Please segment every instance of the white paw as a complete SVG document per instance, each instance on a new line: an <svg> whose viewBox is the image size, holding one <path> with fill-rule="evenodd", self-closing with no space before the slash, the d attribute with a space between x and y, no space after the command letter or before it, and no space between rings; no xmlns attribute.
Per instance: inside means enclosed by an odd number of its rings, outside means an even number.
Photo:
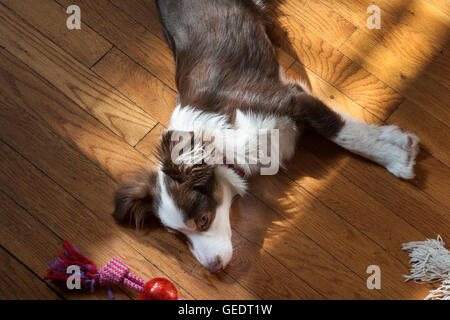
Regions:
<svg viewBox="0 0 450 320"><path fill-rule="evenodd" d="M400 147L404 149L411 149L418 150L419 138L415 135L411 133L406 131L395 125L389 125L387 126L382 126L378 127L379 133L378 139L387 141Z"/></svg>
<svg viewBox="0 0 450 320"><path fill-rule="evenodd" d="M407 179L413 179L415 176L414 170L415 160L398 159L393 161L386 167L389 172L400 178ZM406 154L406 158L410 158L410 156Z"/></svg>
<svg viewBox="0 0 450 320"><path fill-rule="evenodd" d="M382 126L378 128L379 132L378 139L386 142L391 145L390 148L392 153L389 157L389 161L386 167L391 173L398 177L405 179L411 179L415 177L414 166L416 162L416 157L419 151L419 138L414 134L407 132L395 125L390 125L388 126Z"/></svg>

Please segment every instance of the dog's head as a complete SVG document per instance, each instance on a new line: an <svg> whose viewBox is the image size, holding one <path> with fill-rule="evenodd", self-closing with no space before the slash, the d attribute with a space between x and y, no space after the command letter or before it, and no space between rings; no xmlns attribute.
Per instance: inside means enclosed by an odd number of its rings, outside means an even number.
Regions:
<svg viewBox="0 0 450 320"><path fill-rule="evenodd" d="M223 269L231 259L232 255L231 231L229 215L230 206L235 192L233 186L226 177L228 169L215 165L203 163L194 164L176 163L173 158L173 152L176 145L172 139L173 131L166 131L162 137L158 153L160 164L158 168L146 170L136 175L134 179L123 185L115 194L115 209L113 216L119 221L134 221L137 226L141 226L145 219L153 215L160 219L161 223L170 231L181 233L186 240L191 251L200 263L214 273Z"/></svg>

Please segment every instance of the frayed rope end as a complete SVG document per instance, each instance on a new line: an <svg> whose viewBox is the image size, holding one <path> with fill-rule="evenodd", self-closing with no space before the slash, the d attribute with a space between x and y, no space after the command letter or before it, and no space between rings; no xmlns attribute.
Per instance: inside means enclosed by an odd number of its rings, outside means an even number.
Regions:
<svg viewBox="0 0 450 320"><path fill-rule="evenodd" d="M428 239L424 241L412 242L406 243L402 245L402 250L409 251L410 261L412 265L410 272L410 275L404 275L405 281L413 280L417 282L428 283L440 281L443 281L439 288L430 292L430 293L425 299L429 300L434 299L446 300L450 299L450 251L444 247L445 244L440 235L438 235L437 239Z"/></svg>

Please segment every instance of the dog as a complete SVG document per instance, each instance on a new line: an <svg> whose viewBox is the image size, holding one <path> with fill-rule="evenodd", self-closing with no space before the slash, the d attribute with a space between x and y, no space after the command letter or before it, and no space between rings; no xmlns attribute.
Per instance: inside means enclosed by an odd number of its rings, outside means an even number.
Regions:
<svg viewBox="0 0 450 320"><path fill-rule="evenodd" d="M114 217L118 221L133 221L139 227L149 217L156 216L166 228L183 236L196 259L212 273L222 270L231 260L233 252L229 214L230 206L235 195L245 196L248 178L266 168L260 157L264 147L258 144L265 132L278 133L266 139L267 148L276 155L280 166L293 156L298 139L305 128L309 128L346 149L378 163L399 178L410 179L414 177L415 158L419 150L419 139L413 134L405 131L394 125L384 126L370 125L351 118L332 109L310 94L306 86L286 79L277 59L267 28L270 21L265 4L262 0L158 0L157 5L164 34L173 53L176 67L177 103L168 128L163 132L157 152L159 163L157 168L144 170L116 191ZM196 139L205 135L213 139Z"/></svg>

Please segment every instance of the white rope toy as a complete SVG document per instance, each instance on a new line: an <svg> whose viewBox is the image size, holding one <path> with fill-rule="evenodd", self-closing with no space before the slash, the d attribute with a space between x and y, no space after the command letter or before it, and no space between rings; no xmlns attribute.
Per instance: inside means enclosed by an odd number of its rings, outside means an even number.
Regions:
<svg viewBox="0 0 450 320"><path fill-rule="evenodd" d="M409 252L411 266L410 275L404 275L405 281L414 280L415 282L430 283L439 281L443 281L441 285L437 290L432 290L425 300L450 300L450 251L444 247L445 244L440 235L438 235L437 239L427 239L426 241L410 242L402 245L402 250L410 251Z"/></svg>

